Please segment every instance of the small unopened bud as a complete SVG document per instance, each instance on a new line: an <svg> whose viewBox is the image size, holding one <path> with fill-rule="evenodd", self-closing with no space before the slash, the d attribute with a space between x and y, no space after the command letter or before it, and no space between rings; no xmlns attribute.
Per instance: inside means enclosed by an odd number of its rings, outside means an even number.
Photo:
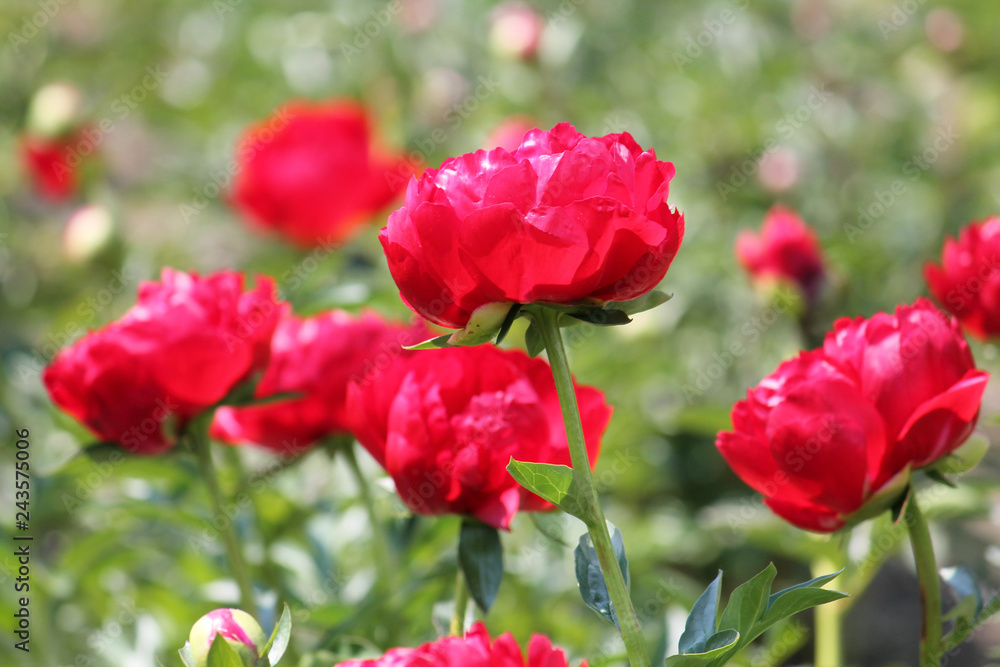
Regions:
<svg viewBox="0 0 1000 667"><path fill-rule="evenodd" d="M110 213L105 207L97 205L81 207L69 219L66 225L63 236L63 251L66 258L72 262L83 262L89 260L107 244L112 235L114 224Z"/></svg>
<svg viewBox="0 0 1000 667"><path fill-rule="evenodd" d="M73 130L80 124L83 101L83 95L77 87L66 83L53 83L45 86L38 90L31 101L27 119L27 126L30 132L36 136L50 138L66 134Z"/></svg>
<svg viewBox="0 0 1000 667"><path fill-rule="evenodd" d="M197 667L206 667L209 651L216 635L221 635L240 657L244 667L255 667L258 662L260 650L266 645L267 639L262 629L255 619L245 612L238 609L224 609L215 610L203 616L192 627L189 638L191 654Z"/></svg>

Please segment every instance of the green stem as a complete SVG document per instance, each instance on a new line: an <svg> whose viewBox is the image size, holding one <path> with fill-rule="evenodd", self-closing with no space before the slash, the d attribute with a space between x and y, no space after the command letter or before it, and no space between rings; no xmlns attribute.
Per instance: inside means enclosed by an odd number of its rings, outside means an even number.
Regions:
<svg viewBox="0 0 1000 667"><path fill-rule="evenodd" d="M815 607L815 667L839 667L843 664L842 645L842 622L844 607L836 601ZM812 572L814 577L825 575L838 570L840 566L835 563L833 558L822 554L814 559L812 565Z"/></svg>
<svg viewBox="0 0 1000 667"><path fill-rule="evenodd" d="M533 315L543 339L554 378L566 429L574 480L583 493L587 517L585 521L598 558L619 623L620 632L632 667L650 667L651 663L647 647L622 574L593 479L572 378L558 323L559 313L551 309L540 307L533 310Z"/></svg>
<svg viewBox="0 0 1000 667"><path fill-rule="evenodd" d="M196 424L189 435L213 502L216 516L226 518L222 532L228 554L232 573L239 587L242 609L253 616L258 616L254 600L253 589L248 574L248 570L244 560L234 522L225 512L224 500L213 461L209 441L206 435Z"/></svg>
<svg viewBox="0 0 1000 667"><path fill-rule="evenodd" d="M379 520L371 490L358 462L354 445L348 445L338 450L343 452L344 457L359 488L361 499L369 518L373 533L373 548L379 580L383 586L390 586L393 578L393 567L389 557L388 543L382 522Z"/></svg>
<svg viewBox="0 0 1000 667"><path fill-rule="evenodd" d="M457 573L455 589L455 597L454 608L450 624L450 634L454 636L464 636L464 627L468 604L470 595L468 587L461 569L459 569Z"/></svg>
<svg viewBox="0 0 1000 667"><path fill-rule="evenodd" d="M916 495L911 490L905 513L905 521L910 537L920 587L923 609L923 616L921 650L921 667L939 667L942 654L942 623L940 582L928 524L918 506Z"/></svg>

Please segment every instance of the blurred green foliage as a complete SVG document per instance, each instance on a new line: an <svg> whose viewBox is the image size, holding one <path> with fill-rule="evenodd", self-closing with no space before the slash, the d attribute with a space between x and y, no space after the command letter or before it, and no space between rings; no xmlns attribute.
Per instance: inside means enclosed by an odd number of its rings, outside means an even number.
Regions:
<svg viewBox="0 0 1000 667"><path fill-rule="evenodd" d="M0 617L5 618L0 663L55 666L180 664L176 654L194 620L212 608L234 603L225 557L192 456L181 450L165 457L92 460L77 453L90 436L52 407L39 381L40 368L80 331L107 323L130 306L139 280L155 278L163 266L206 271L230 267L280 278L298 311L368 306L406 318L375 237L384 215L351 244L327 256L309 256L247 229L224 201L234 143L241 130L290 98L354 97L372 108L387 145L413 151L427 166L480 147L491 130L511 113L532 116L543 129L567 120L589 135L626 130L678 168L670 200L687 214L687 236L663 287L674 299L623 328L577 328L569 345L577 378L605 390L615 410L597 473L608 515L624 532L636 606L652 641L679 635L684 612L720 566L731 588L776 560L780 583L808 579L807 556L827 547L774 519L725 466L712 444L735 399L804 343L794 317L775 311L753 291L732 257L736 231L757 225L775 200L793 206L819 231L833 274L816 331L842 315L868 315L924 293L920 265L939 254L943 236L1000 208L1000 50L991 0L957 0L946 8L915 1L729 0L701 3L655 0L536 0L547 24L536 61L505 58L490 41L491 3L436 0L386 2L195 0L6 0L0 7L0 446ZM459 519L410 518L387 485L376 484L377 508L391 520L397 579L390 595L373 586L372 535L347 468L320 450L281 470L267 453L219 447L226 489L244 501L233 514L266 605L260 620L268 632L281 602L290 602L296 619L289 664L331 665L336 657L427 641L442 629L453 584ZM508 572L488 621L494 635L510 629L522 642L539 631L596 667L621 661L614 630L581 603L572 574L572 550L583 527L565 516L521 516L504 539ZM68 205L48 205L30 192L15 155L31 98L42 85L61 80L81 88L91 127L103 128L84 190ZM997 530L986 514L998 464L991 457L960 491L943 495L935 510L955 518L941 535L943 565L966 563L986 573L997 560ZM14 651L7 629L13 612L13 429L29 428L32 446L32 652ZM62 245L63 227L74 208L86 203L107 206L116 221L114 241L92 259L71 261ZM995 348L975 346L981 364L997 368ZM990 392L982 422L997 411L997 392ZM373 462L363 457L371 479L382 477Z"/></svg>

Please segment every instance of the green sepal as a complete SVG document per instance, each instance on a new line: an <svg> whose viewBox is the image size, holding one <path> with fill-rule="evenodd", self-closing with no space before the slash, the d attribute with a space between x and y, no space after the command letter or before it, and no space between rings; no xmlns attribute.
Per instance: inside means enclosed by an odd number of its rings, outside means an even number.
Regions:
<svg viewBox="0 0 1000 667"><path fill-rule="evenodd" d="M206 667L247 667L237 652L229 645L224 637L220 634L216 634L213 641L207 656Z"/></svg>
<svg viewBox="0 0 1000 667"><path fill-rule="evenodd" d="M191 651L190 642L186 642L185 644L178 652L182 661L186 667L196 667L192 652Z"/></svg>

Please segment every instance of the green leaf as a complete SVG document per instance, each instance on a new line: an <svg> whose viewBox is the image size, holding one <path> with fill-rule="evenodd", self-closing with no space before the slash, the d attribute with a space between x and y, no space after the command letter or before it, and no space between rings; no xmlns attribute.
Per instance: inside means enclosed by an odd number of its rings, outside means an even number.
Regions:
<svg viewBox="0 0 1000 667"><path fill-rule="evenodd" d="M614 302L614 308L622 311L629 315L633 315L651 309L669 301L672 297L672 295L659 290L653 290L648 293L638 298L626 301Z"/></svg>
<svg viewBox="0 0 1000 667"><path fill-rule="evenodd" d="M538 326L533 320L526 330L525 335L525 344L529 355L532 359L545 350L545 343Z"/></svg>
<svg viewBox="0 0 1000 667"><path fill-rule="evenodd" d="M403 346L403 349L408 350L419 350L436 349L454 347L449 341L451 334L447 334L435 337L413 345L407 346Z"/></svg>
<svg viewBox="0 0 1000 667"><path fill-rule="evenodd" d="M115 442L100 441L87 445L82 448L80 452L95 463L116 462L131 454L128 450L122 447L119 443Z"/></svg>
<svg viewBox="0 0 1000 667"><path fill-rule="evenodd" d="M818 576L810 580L786 588L771 595L768 602L768 610L779 598L792 591L805 588L819 588L844 572L843 568L836 572L825 575Z"/></svg>
<svg viewBox="0 0 1000 667"><path fill-rule="evenodd" d="M221 634L216 634L207 656L207 667L244 667L243 661L233 648L229 645Z"/></svg>
<svg viewBox="0 0 1000 667"><path fill-rule="evenodd" d="M974 611L971 618L979 617L983 607L982 595L976 579L968 569L963 567L944 568L940 572L942 578L952 589L961 603L971 598Z"/></svg>
<svg viewBox="0 0 1000 667"><path fill-rule="evenodd" d="M749 638L754 627L761 618L769 605L769 597L771 586L776 575L776 569L772 562L760 573L734 590L724 611L719 622L719 627L723 629L735 629L742 637Z"/></svg>
<svg viewBox="0 0 1000 667"><path fill-rule="evenodd" d="M292 627L291 613L288 604L284 602L282 614L267 643L260 651L261 656L265 655L270 665L276 665L287 649L290 639Z"/></svg>
<svg viewBox="0 0 1000 667"><path fill-rule="evenodd" d="M489 611L496 598L503 576L503 554L501 541L497 529L474 520L464 520L461 527L458 551L458 560L471 595L484 614Z"/></svg>
<svg viewBox="0 0 1000 667"><path fill-rule="evenodd" d="M763 633L767 628L781 620L812 607L849 597L848 594L839 591L819 588L805 587L807 588L795 587L776 594L771 598L778 597L771 604L756 628L757 634Z"/></svg>
<svg viewBox="0 0 1000 667"><path fill-rule="evenodd" d="M561 465L518 461L512 458L506 468L512 477L523 487L555 505L569 514L587 522L589 517L584 503L573 481L573 473L570 467Z"/></svg>
<svg viewBox="0 0 1000 667"><path fill-rule="evenodd" d="M186 667L196 667L194 659L191 650L190 643L186 642L185 644L178 652L182 661Z"/></svg>
<svg viewBox="0 0 1000 667"><path fill-rule="evenodd" d="M583 534L574 552L576 577L582 597L586 604L602 616L617 626L618 622L616 613L611 602L610 596L597 554L589 534ZM627 586L630 578L621 530L609 523L612 534L612 543L616 553L618 564Z"/></svg>
<svg viewBox="0 0 1000 667"><path fill-rule="evenodd" d="M709 636L704 642L705 646L700 652L677 654L666 659L666 667L699 667L713 663L723 658L735 648L740 639L739 632L731 630L722 630Z"/></svg>
<svg viewBox="0 0 1000 667"><path fill-rule="evenodd" d="M508 333L514 321L520 313L521 308L521 304L514 303L508 312L496 336L495 344L499 345L504 339Z"/></svg>
<svg viewBox="0 0 1000 667"><path fill-rule="evenodd" d="M568 313L572 317L593 324L600 326L614 326L627 324L632 321L628 314L620 310L594 307L592 308L584 308Z"/></svg>
<svg viewBox="0 0 1000 667"><path fill-rule="evenodd" d="M927 477L933 481L942 484L951 488L958 488L956 483L947 477L945 475L941 470L933 468L929 468L924 471Z"/></svg>
<svg viewBox="0 0 1000 667"><path fill-rule="evenodd" d="M722 570L696 601L685 623L685 629L679 640L679 654L692 654L703 653L706 649L708 639L716 633L719 602L721 592Z"/></svg>

